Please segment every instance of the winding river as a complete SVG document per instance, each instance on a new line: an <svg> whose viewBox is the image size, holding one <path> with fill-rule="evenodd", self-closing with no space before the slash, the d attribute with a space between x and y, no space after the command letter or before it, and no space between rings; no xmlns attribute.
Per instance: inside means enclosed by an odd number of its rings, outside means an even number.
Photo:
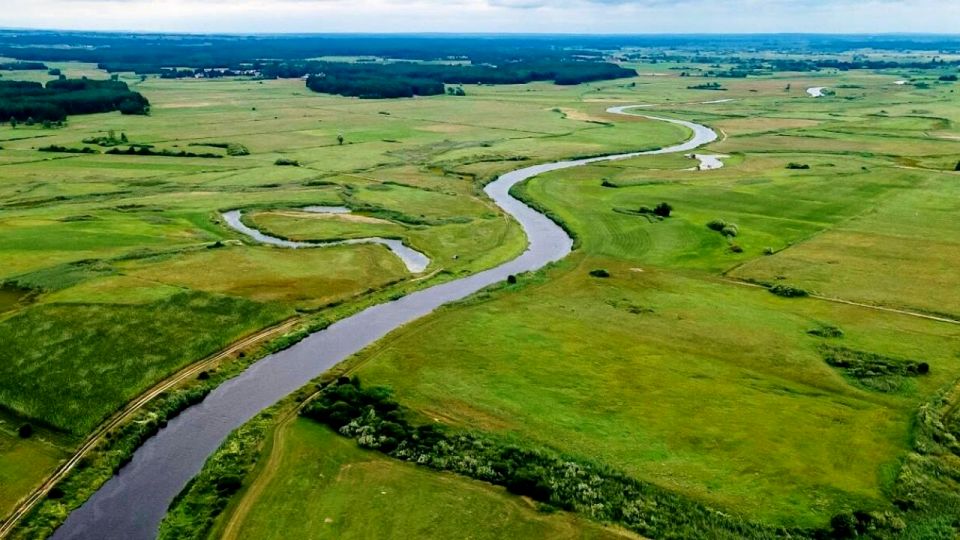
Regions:
<svg viewBox="0 0 960 540"><path fill-rule="evenodd" d="M233 210L221 214L229 227L260 243L286 248L296 249L303 248L316 248L345 245L368 244L377 244L385 246L404 263L410 273L421 273L429 266L430 260L427 256L420 252L403 244L401 240L378 237L371 237L322 242L308 242L287 240L270 236L243 223L241 210ZM305 211L317 213L348 214L350 210L344 211L339 207L307 207ZM325 210L332 208L336 210Z"/></svg>
<svg viewBox="0 0 960 540"><path fill-rule="evenodd" d="M528 237L528 248L522 255L495 268L418 291L395 301L371 307L311 335L292 347L261 359L240 375L217 388L201 403L187 409L136 451L131 462L107 482L83 505L74 511L53 535L54 539L112 539L135 540L153 538L172 500L197 473L227 435L259 412L300 388L335 365L399 327L428 314L443 304L458 300L505 279L510 275L536 270L567 255L572 249L572 239L551 220L509 195L509 189L518 183L546 172L644 155L687 152L717 139L717 134L707 127L689 122L628 112L637 106L608 108L608 113L637 116L677 124L692 130L693 136L684 143L663 149L536 165L507 173L486 186L485 191L497 205L519 222Z"/></svg>

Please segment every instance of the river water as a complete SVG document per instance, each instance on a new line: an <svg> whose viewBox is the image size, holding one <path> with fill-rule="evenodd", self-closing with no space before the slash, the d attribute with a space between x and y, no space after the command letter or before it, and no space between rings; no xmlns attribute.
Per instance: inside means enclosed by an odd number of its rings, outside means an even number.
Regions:
<svg viewBox="0 0 960 540"><path fill-rule="evenodd" d="M430 259L424 254L403 244L401 240L378 237L371 237L324 242L314 242L292 241L274 237L252 228L242 222L242 214L240 210L233 210L221 214L229 227L245 235L258 242L279 247L295 249L304 248L318 248L343 245L370 244L377 244L385 246L400 259L411 273L420 273L426 270L430 263ZM317 208L340 208L338 207L308 207L310 212L343 214L349 212L317 212Z"/></svg>
<svg viewBox="0 0 960 540"><path fill-rule="evenodd" d="M497 205L519 222L529 241L527 250L517 258L492 269L416 292L395 301L373 306L312 335L290 348L263 358L241 374L218 387L201 403L185 410L135 452L132 461L107 482L83 505L74 511L53 535L54 539L137 540L153 538L172 500L196 474L229 433L266 408L305 385L327 370L401 326L426 315L442 305L468 296L511 275L536 270L567 255L572 249L572 239L551 220L509 195L510 188L522 181L547 172L598 162L625 159L642 155L687 152L717 139L717 134L705 126L683 121L628 112L633 106L608 108L611 114L640 116L681 125L691 130L694 135L684 143L657 150L543 164L506 173L486 186L485 191Z"/></svg>

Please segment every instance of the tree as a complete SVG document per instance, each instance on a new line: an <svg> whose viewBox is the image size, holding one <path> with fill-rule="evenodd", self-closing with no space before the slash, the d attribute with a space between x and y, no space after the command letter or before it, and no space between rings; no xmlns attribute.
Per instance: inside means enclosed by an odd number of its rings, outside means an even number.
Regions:
<svg viewBox="0 0 960 540"><path fill-rule="evenodd" d="M18 432L19 437L23 439L27 439L27 438L31 437L34 431L32 425L27 422L19 427Z"/></svg>
<svg viewBox="0 0 960 540"><path fill-rule="evenodd" d="M9 120L9 122L12 128L16 128L18 124L18 122L16 118L12 116L11 117Z"/></svg>
<svg viewBox="0 0 960 540"><path fill-rule="evenodd" d="M344 136L342 133L337 135L337 140L339 145L343 145L344 143Z"/></svg>
<svg viewBox="0 0 960 540"><path fill-rule="evenodd" d="M673 209L671 205L665 202L661 202L654 208L653 213L658 216L666 218L666 217L670 217Z"/></svg>
<svg viewBox="0 0 960 540"><path fill-rule="evenodd" d="M124 132L122 132L120 137L120 141L123 143L127 143L128 142L128 138Z"/></svg>
<svg viewBox="0 0 960 540"><path fill-rule="evenodd" d="M960 161L958 161L956 165L954 170L956 171L960 171Z"/></svg>

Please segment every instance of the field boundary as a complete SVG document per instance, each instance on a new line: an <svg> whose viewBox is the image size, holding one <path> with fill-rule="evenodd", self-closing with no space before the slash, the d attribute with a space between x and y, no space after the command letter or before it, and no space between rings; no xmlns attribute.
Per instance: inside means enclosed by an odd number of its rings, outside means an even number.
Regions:
<svg viewBox="0 0 960 540"><path fill-rule="evenodd" d="M288 331L301 322L301 318L295 317L249 335L235 342L226 348L197 362L191 364L151 388L130 402L100 425L92 434L88 436L77 450L50 475L47 479L16 506L6 519L0 525L0 539L7 538L21 519L29 513L49 492L55 485L66 477L87 454L101 442L110 431L129 420L146 405L161 394L190 378L194 378L201 372L231 355L243 349Z"/></svg>

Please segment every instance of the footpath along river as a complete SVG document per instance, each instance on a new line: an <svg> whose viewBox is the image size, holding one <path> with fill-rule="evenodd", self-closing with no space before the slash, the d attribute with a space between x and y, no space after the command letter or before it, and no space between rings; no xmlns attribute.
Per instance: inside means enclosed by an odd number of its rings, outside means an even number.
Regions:
<svg viewBox="0 0 960 540"><path fill-rule="evenodd" d="M681 125L691 130L694 135L684 143L656 150L542 164L506 173L486 186L485 191L497 205L519 222L528 238L528 248L522 255L493 269L418 291L395 301L371 307L311 335L292 347L261 359L240 375L217 388L202 402L185 410L136 451L131 461L106 483L83 505L74 511L53 535L53 539L142 540L155 538L160 523L173 499L196 474L229 433L266 408L305 385L324 372L397 328L432 312L441 305L464 298L511 275L535 270L565 257L572 250L573 240L551 220L509 195L510 187L543 173L600 162L618 160L645 155L688 152L717 139L717 134L706 126L684 121L629 112L635 105L608 108L608 113L643 117Z"/></svg>

